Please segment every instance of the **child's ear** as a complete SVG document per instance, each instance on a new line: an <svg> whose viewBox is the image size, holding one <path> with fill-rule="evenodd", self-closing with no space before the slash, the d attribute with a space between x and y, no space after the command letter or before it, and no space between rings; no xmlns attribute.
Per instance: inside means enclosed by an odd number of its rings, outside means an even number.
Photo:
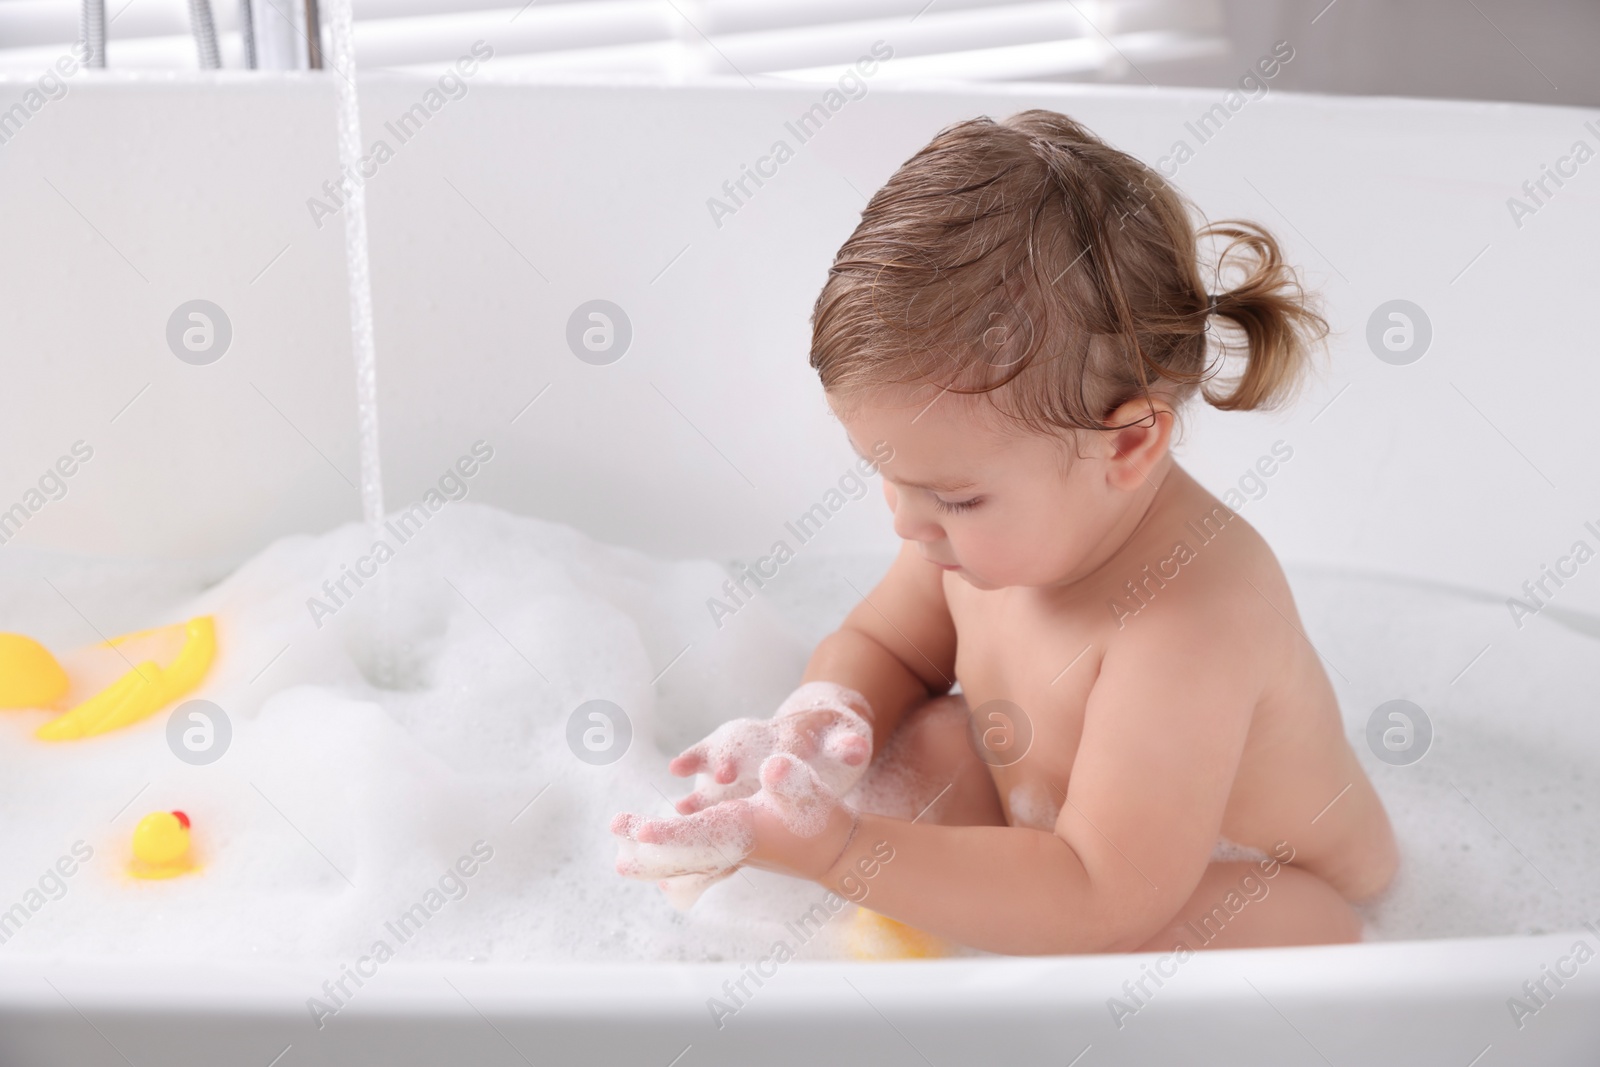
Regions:
<svg viewBox="0 0 1600 1067"><path fill-rule="evenodd" d="M1124 403L1106 419L1106 423L1120 428L1103 432L1109 453L1108 481L1115 489L1134 490L1146 482L1149 473L1168 455L1175 418L1173 407L1160 397L1139 397Z"/></svg>

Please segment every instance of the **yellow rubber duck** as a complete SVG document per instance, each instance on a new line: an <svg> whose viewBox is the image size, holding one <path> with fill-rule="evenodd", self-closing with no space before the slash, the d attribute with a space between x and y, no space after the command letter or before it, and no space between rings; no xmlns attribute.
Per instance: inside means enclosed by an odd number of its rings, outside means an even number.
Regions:
<svg viewBox="0 0 1600 1067"><path fill-rule="evenodd" d="M201 615L185 622L115 637L97 648L115 649L125 658L124 646L169 646L181 635L181 646L164 667L152 659L143 659L107 687L37 729L36 736L44 740L74 740L93 736L141 721L194 690L202 682L216 655L215 618ZM0 708L46 708L54 706L67 695L71 683L67 673L50 653L34 639L19 634L0 634Z"/></svg>
<svg viewBox="0 0 1600 1067"><path fill-rule="evenodd" d="M850 953L856 958L863 960L929 959L947 956L950 950L942 940L921 930L865 908L858 908L848 935Z"/></svg>
<svg viewBox="0 0 1600 1067"><path fill-rule="evenodd" d="M68 694L69 677L50 652L35 640L24 635L4 633L0 635L0 708L28 708L52 706Z"/></svg>
<svg viewBox="0 0 1600 1067"><path fill-rule="evenodd" d="M148 813L136 826L132 841L134 857L128 872L138 878L150 880L171 878L196 868L190 859L190 819L183 811Z"/></svg>

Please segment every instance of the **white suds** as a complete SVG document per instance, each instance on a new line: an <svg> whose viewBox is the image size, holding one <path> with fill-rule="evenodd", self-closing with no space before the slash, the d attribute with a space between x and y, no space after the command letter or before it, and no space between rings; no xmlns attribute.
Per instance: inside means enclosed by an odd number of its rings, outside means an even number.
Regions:
<svg viewBox="0 0 1600 1067"><path fill-rule="evenodd" d="M749 854L753 845L753 823L758 809L776 817L790 833L803 838L815 837L825 830L829 814L840 802L840 795L827 787L810 764L786 753L777 753L764 760L759 771L760 788L750 796L720 803L690 815L656 820L626 813L614 818L611 831L618 837L617 871L624 876L658 882L674 906L686 911L708 887L728 876Z"/></svg>
<svg viewBox="0 0 1600 1067"><path fill-rule="evenodd" d="M617 872L625 876L651 881L693 875L717 875L731 870L748 856L753 842L748 814L732 806L716 806L695 814L670 821L673 827L668 836L656 841L640 842L635 835L650 821L640 816L624 815L614 821L612 829L618 840Z"/></svg>
<svg viewBox="0 0 1600 1067"><path fill-rule="evenodd" d="M805 759L824 787L837 796L849 791L866 771L871 752L872 728L854 707L868 708L865 698L851 690L828 682L813 682L800 686L784 701L771 719L737 719L723 724L691 750L702 754L707 768L696 775L694 790L710 804L754 795L760 787L759 774L765 759L777 752L793 752ZM732 781L718 782L717 770L730 765L736 773Z"/></svg>
<svg viewBox="0 0 1600 1067"><path fill-rule="evenodd" d="M166 714L87 741L46 745L31 736L47 712L0 712L0 811L7 815L4 907L16 902L81 838L94 856L4 944L6 959L172 960L358 958L424 895L462 885L441 880L481 837L495 853L401 950L401 959L517 962L758 960L819 897L816 885L753 868L723 880L685 917L654 886L615 875L617 843L605 826L618 809L666 815L686 780L667 773L667 759L732 717L781 704L814 647L889 563L889 556L804 556L719 630L708 619L703 602L727 577L715 563L664 562L596 543L572 529L461 502L448 505L384 567L404 579L389 614L401 676L374 685L370 581L317 628L306 601L373 545L366 524L278 541L229 575L198 566L50 558L13 543L0 553L0 630L27 633L61 654L100 638L68 604L79 604L107 636L211 612L217 616L219 655L197 697L218 703L232 720L232 745L218 763L191 767L165 744ZM1404 857L1396 886L1364 910L1377 940L1529 934L1574 928L1594 915L1600 876L1600 718L1591 714L1600 679L1594 619L1545 611L1517 631L1499 598L1303 568L1289 572L1307 637L1350 678L1331 672L1356 752L1386 802ZM131 828L147 812L177 808L193 817L197 873L157 883L126 878ZM949 783L894 764L895 739L843 803L933 823L952 800ZM1417 701L1434 720L1433 749L1410 767L1380 763L1364 739L1368 716L1396 695ZM569 749L568 718L581 703L602 696L631 717L631 746L617 763L594 767ZM808 959L845 955L847 923L830 922L804 950ZM680 888L703 891L714 875L687 874Z"/></svg>

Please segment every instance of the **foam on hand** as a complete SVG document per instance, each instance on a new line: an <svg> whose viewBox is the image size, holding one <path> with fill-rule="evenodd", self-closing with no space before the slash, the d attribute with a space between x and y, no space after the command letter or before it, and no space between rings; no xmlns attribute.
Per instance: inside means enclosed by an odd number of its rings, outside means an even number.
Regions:
<svg viewBox="0 0 1600 1067"><path fill-rule="evenodd" d="M792 834L804 838L813 838L824 831L830 811L841 802L841 794L830 787L811 764L786 754L776 754L764 761L761 770L762 788L751 799L752 806L761 808L774 814Z"/></svg>
<svg viewBox="0 0 1600 1067"><path fill-rule="evenodd" d="M870 705L860 693L830 682L818 681L803 684L787 697L770 719L742 718L725 723L678 758L701 767L695 778L695 808L754 795L760 788L759 774L765 761L776 752L791 752L804 759L825 787L838 797L849 791L866 772L872 752L872 728L858 708L870 713Z"/></svg>
<svg viewBox="0 0 1600 1067"><path fill-rule="evenodd" d="M618 839L617 872L627 877L652 880L690 875L711 875L730 871L748 856L753 841L747 813L731 806L718 806L695 814L674 819L652 820L634 814L620 814L613 819L610 830Z"/></svg>
<svg viewBox="0 0 1600 1067"><path fill-rule="evenodd" d="M691 838L643 843L635 836L647 825L646 835L653 838L660 827L671 825L620 814L611 827L619 839L617 870L626 876L657 881L673 906L687 911L709 887L728 877L749 852L748 814L734 803L746 800L776 814L799 836L815 836L826 823L827 811L864 778L872 755L872 727L862 713L871 714L870 704L860 693L829 681L813 681L800 686L784 700L770 719L741 718L723 724L672 762L681 774L696 766L694 791L677 806L685 817L674 825L694 831Z"/></svg>
<svg viewBox="0 0 1600 1067"><path fill-rule="evenodd" d="M728 877L749 856L753 843L753 821L758 810L772 814L796 837L814 837L825 829L829 813L841 803L841 795L826 785L811 764L788 753L768 755L759 768L759 789L752 795L716 804L691 814L654 820L628 813L616 815L610 828L618 840L617 872L627 877L657 882L675 907L687 911L709 887Z"/></svg>
<svg viewBox="0 0 1600 1067"><path fill-rule="evenodd" d="M817 738L815 753L805 757L806 762L824 788L841 797L859 782L867 770L872 753L872 727L862 712L871 716L871 706L860 692L828 681L814 681L800 685L779 707L773 718L781 722L794 722L796 717L813 718L806 713L828 712L833 714Z"/></svg>

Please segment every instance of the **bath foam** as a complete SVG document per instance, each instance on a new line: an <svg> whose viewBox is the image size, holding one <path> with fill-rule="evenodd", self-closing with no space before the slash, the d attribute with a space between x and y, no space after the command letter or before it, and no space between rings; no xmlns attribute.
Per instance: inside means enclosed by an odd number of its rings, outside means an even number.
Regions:
<svg viewBox="0 0 1600 1067"><path fill-rule="evenodd" d="M683 915L652 884L617 877L610 816L625 809L663 818L687 784L665 772L667 758L730 719L769 715L790 693L812 647L854 605L844 574L861 587L889 564L889 555L799 557L748 607L715 631L702 606L726 575L711 563L667 563L597 544L569 528L462 503L445 510L383 568L392 593L389 621L410 662L401 688L374 686L365 618L379 590L362 587L316 630L304 602L371 544L364 525L277 542L225 577L209 567L60 559L10 548L0 556L0 629L34 634L56 650L97 640L77 610L108 634L215 612L221 652L201 696L223 707L235 727L229 752L209 767L181 764L165 746L165 716L65 748L32 740L44 712L0 712L0 807L7 861L0 873L0 910L21 901L58 859L94 850L58 892L53 881L0 949L14 956L354 960L384 938L400 960L757 960L815 898L817 887L754 869L723 880ZM1501 600L1363 576L1290 569L1306 632L1328 661L1353 744L1390 810L1405 860L1397 885L1365 911L1373 939L1537 933L1572 928L1596 914L1600 881L1600 720L1588 713L1600 682L1596 640L1541 614L1516 631ZM155 883L124 876L133 826L145 813L178 808L190 815L198 873ZM1378 704L1398 696L1417 701L1434 719L1434 749L1409 768L1384 765L1364 746L1365 721ZM600 697L625 708L635 732L629 753L608 767L583 764L566 748L566 719L579 702ZM387 927L422 900L479 840L494 853L401 944ZM868 775L854 789L886 806L943 785ZM804 956L847 957L846 924L831 924L805 946Z"/></svg>
<svg viewBox="0 0 1600 1067"><path fill-rule="evenodd" d="M5 817L6 871L43 871L81 840L94 851L65 889L4 935L7 954L76 957L354 960L385 940L399 959L563 960L751 958L765 951L814 888L757 871L732 880L685 920L653 886L616 877L609 819L619 809L665 814L685 783L666 772L668 754L732 717L768 715L794 686L809 650L761 604L714 629L702 603L727 577L717 564L664 562L596 543L568 528L462 502L445 510L362 587L347 581L335 614L315 621L305 602L372 545L365 524L279 541L198 594L208 575L175 572L164 596L147 566L126 567L127 603L108 564L9 554L0 578L0 627L42 634L63 648L97 639L89 627L45 610L19 613L14 604L47 605L41 573L87 615L140 626L211 612L218 618L219 657L198 696L222 707L234 730L226 755L206 767L181 763L166 746L166 715L65 748L31 739L45 711L0 713L0 809ZM145 813L176 808L190 815L197 873L156 883L126 876L132 828ZM633 738L623 757L603 766L583 762L568 745L568 718L582 702L607 699L626 714ZM406 664L397 685L374 685L373 617L386 602L385 626ZM471 879L445 879L452 892L429 894L478 841L494 855ZM426 898L439 905L402 945L389 926ZM38 876L0 882L0 901L20 899ZM807 953L838 954L832 935L808 945Z"/></svg>

